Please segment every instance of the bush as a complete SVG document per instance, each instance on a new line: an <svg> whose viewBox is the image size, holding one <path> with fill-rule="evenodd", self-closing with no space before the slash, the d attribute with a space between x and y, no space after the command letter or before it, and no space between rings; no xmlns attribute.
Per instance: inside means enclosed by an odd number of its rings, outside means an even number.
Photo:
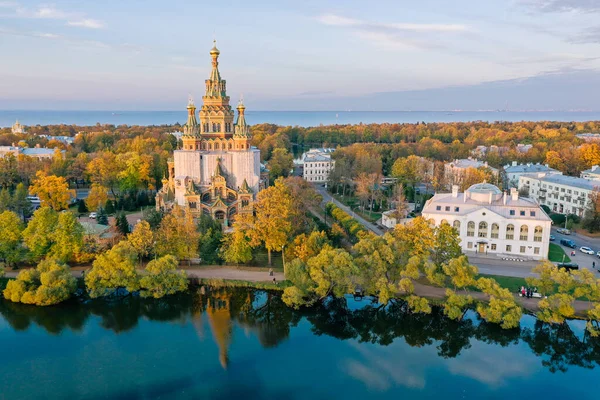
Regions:
<svg viewBox="0 0 600 400"><path fill-rule="evenodd" d="M358 241L358 233L365 231L365 228L357 220L353 218L347 213L332 203L328 203L326 206L326 211L331 217L337 221L353 241Z"/></svg>

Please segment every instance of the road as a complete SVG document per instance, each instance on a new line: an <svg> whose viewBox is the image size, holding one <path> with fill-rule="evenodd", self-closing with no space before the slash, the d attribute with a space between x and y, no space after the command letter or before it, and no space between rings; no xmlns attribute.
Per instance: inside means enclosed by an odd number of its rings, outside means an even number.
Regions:
<svg viewBox="0 0 600 400"><path fill-rule="evenodd" d="M555 228L553 228L552 233L556 239L553 243L554 243L562 247L565 252L569 255L572 250L574 250L576 255L574 256L570 256L571 260L576 263L582 268L592 269L593 264L595 262L596 268L600 268L600 259L595 255L590 255L580 252L579 248L583 246L591 248L595 252L600 251L600 239L587 237L574 233L570 235L565 235L557 233ZM564 246L559 243L562 238L573 240L577 247L574 249Z"/></svg>
<svg viewBox="0 0 600 400"><path fill-rule="evenodd" d="M315 184L314 186L317 192L322 195L323 199L323 206L328 202L333 202L337 206L342 209L349 214L358 221L369 230L378 235L383 235L383 230L376 225L371 223L355 213L347 206L343 204L331 196L323 186L322 184Z"/></svg>

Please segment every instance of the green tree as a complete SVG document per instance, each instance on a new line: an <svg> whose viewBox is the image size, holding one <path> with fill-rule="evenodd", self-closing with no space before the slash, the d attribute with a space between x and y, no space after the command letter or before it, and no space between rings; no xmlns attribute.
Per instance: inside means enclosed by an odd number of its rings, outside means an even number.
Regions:
<svg viewBox="0 0 600 400"><path fill-rule="evenodd" d="M126 241L121 241L110 250L97 256L90 270L85 276L85 283L90 297L94 298L113 295L120 294L122 289L130 293L139 290L139 278L136 268L136 263L137 255L132 245Z"/></svg>
<svg viewBox="0 0 600 400"><path fill-rule="evenodd" d="M271 182L274 182L277 178L282 177L287 177L292 169L293 167L293 155L288 153L288 150L285 148L275 148L270 159L268 163L269 171Z"/></svg>
<svg viewBox="0 0 600 400"><path fill-rule="evenodd" d="M252 249L250 245L250 242L244 231L236 229L231 233L224 235L222 239L222 245L220 250L221 256L227 263L240 264L244 264L248 262L252 259Z"/></svg>
<svg viewBox="0 0 600 400"><path fill-rule="evenodd" d="M68 266L54 259L47 259L40 262L36 269L28 269L21 271L15 280L9 281L6 288L3 292L5 299L15 302L45 306L57 304L68 299L75 292L76 286L76 280L72 275Z"/></svg>
<svg viewBox="0 0 600 400"><path fill-rule="evenodd" d="M161 212L154 209L149 209L151 210L144 211L144 220L148 222L152 230L156 230L159 227L163 217L163 215Z"/></svg>
<svg viewBox="0 0 600 400"><path fill-rule="evenodd" d="M103 207L99 207L98 210L96 219L97 223L103 225L109 225L107 213L105 211Z"/></svg>
<svg viewBox="0 0 600 400"><path fill-rule="evenodd" d="M33 258L38 260L43 258L50 252L53 242L53 233L58 221L58 213L49 207L42 207L35 211L32 218L23 232L23 236L24 242Z"/></svg>
<svg viewBox="0 0 600 400"><path fill-rule="evenodd" d="M51 235L52 244L50 254L58 260L64 262L73 261L81 251L83 244L84 229L73 214L69 212L61 212L58 216L57 223Z"/></svg>
<svg viewBox="0 0 600 400"><path fill-rule="evenodd" d="M443 223L434 229L434 244L431 253L431 259L438 267L462 256L462 252L460 244L460 238L457 231L447 223Z"/></svg>
<svg viewBox="0 0 600 400"><path fill-rule="evenodd" d="M13 207L13 200L8 189L4 188L0 190L0 212L3 212L7 210L11 210Z"/></svg>
<svg viewBox="0 0 600 400"><path fill-rule="evenodd" d="M80 199L77 203L78 213L83 214L87 212L88 212L88 210L85 201Z"/></svg>
<svg viewBox="0 0 600 400"><path fill-rule="evenodd" d="M169 295L186 290L188 286L188 279L185 272L177 270L178 264L177 259L171 255L167 255L149 262L140 281L141 296L146 297L160 298L166 295Z"/></svg>
<svg viewBox="0 0 600 400"><path fill-rule="evenodd" d="M126 235L130 233L130 230L129 223L124 213L120 213L116 215L115 220L115 225L117 229L121 234Z"/></svg>
<svg viewBox="0 0 600 400"><path fill-rule="evenodd" d="M21 261L23 256L22 239L23 225L20 218L13 211L5 211L0 214L0 257L9 265L13 265Z"/></svg>
<svg viewBox="0 0 600 400"><path fill-rule="evenodd" d="M12 202L13 210L24 220L32 215L32 205L28 198L28 191L23 183L19 183L16 188L13 197Z"/></svg>

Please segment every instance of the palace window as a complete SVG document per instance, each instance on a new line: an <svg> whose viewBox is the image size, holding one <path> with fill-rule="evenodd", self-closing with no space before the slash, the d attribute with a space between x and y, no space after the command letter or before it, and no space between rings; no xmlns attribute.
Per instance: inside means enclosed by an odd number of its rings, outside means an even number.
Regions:
<svg viewBox="0 0 600 400"><path fill-rule="evenodd" d="M526 247L524 246L520 246L520 253L525 253L526 249Z"/></svg>
<svg viewBox="0 0 600 400"><path fill-rule="evenodd" d="M540 248L538 247L534 247L534 254L539 255L540 253Z"/></svg>
<svg viewBox="0 0 600 400"><path fill-rule="evenodd" d="M473 247L473 243L472 242L468 242L467 244L467 248L470 249L474 248Z"/></svg>
<svg viewBox="0 0 600 400"><path fill-rule="evenodd" d="M481 222L479 223L478 232L478 237L482 237L483 238L487 237L487 228L488 226L486 222Z"/></svg>
<svg viewBox="0 0 600 400"><path fill-rule="evenodd" d="M505 239L508 240L513 240L514 238L514 226L513 224L509 224L506 228L506 234Z"/></svg>
<svg viewBox="0 0 600 400"><path fill-rule="evenodd" d="M489 236L493 239L495 239L499 238L499 225L495 223L493 223L491 227L491 236Z"/></svg>
<svg viewBox="0 0 600 400"><path fill-rule="evenodd" d="M469 221L467 227L467 236L472 237L475 235L475 223L471 221Z"/></svg>
<svg viewBox="0 0 600 400"><path fill-rule="evenodd" d="M534 241L537 242L542 242L542 238L543 228L540 226L536 226L534 230Z"/></svg>
<svg viewBox="0 0 600 400"><path fill-rule="evenodd" d="M520 229L520 240L523 241L527 241L528 239L528 226L526 225L522 225Z"/></svg>
<svg viewBox="0 0 600 400"><path fill-rule="evenodd" d="M512 251L512 246L510 245L506 245L506 251L507 253Z"/></svg>
<svg viewBox="0 0 600 400"><path fill-rule="evenodd" d="M491 249L492 251L496 251L497 247L498 246L494 243L495 244L491 244Z"/></svg>
<svg viewBox="0 0 600 400"><path fill-rule="evenodd" d="M459 220L455 220L453 223L453 227L458 231L456 232L460 232L460 227L461 225Z"/></svg>

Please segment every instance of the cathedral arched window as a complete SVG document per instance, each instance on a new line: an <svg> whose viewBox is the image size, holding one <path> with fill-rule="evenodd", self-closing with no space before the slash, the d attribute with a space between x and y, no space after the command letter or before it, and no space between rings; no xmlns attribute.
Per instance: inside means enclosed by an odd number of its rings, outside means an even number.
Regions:
<svg viewBox="0 0 600 400"><path fill-rule="evenodd" d="M215 150L218 150L219 148L219 144L217 141L214 146Z"/></svg>

